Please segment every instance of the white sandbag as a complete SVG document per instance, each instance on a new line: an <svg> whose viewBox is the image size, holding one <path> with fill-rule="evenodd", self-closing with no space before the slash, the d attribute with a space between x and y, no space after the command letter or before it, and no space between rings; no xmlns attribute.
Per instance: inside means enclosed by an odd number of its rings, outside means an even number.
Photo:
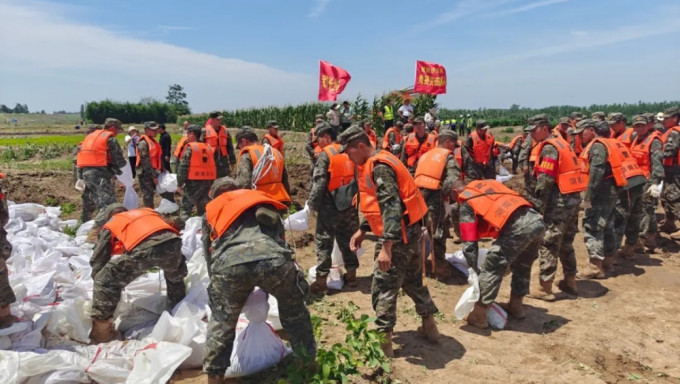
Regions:
<svg viewBox="0 0 680 384"><path fill-rule="evenodd" d="M273 295L269 295L268 299L269 309L267 318L267 322L274 330L278 331L283 329L280 318L279 314L278 305L278 301Z"/></svg>
<svg viewBox="0 0 680 384"><path fill-rule="evenodd" d="M9 215L10 218L20 218L24 221L32 221L38 218L39 215L45 213L45 207L41 205L32 203L25 203L21 204L15 204L8 207Z"/></svg>
<svg viewBox="0 0 680 384"><path fill-rule="evenodd" d="M92 321L86 308L86 301L81 298L77 299L69 299L59 302L53 306L54 310L51 314L51 317L46 329L49 332L56 335L61 335L73 340L79 341L85 343L89 342L89 335L92 325Z"/></svg>
<svg viewBox="0 0 680 384"><path fill-rule="evenodd" d="M77 237L82 236L86 236L93 227L95 222L93 221L95 220L91 220L81 224L81 226L77 229L76 234Z"/></svg>
<svg viewBox="0 0 680 384"><path fill-rule="evenodd" d="M126 187L125 193L123 201L123 205L126 209L130 210L139 208L139 198L136 192L132 186L128 187Z"/></svg>
<svg viewBox="0 0 680 384"><path fill-rule="evenodd" d="M510 175L502 176L501 175L497 175L496 177L496 181L503 183L504 183L510 180L514 176Z"/></svg>
<svg viewBox="0 0 680 384"><path fill-rule="evenodd" d="M505 325L506 325L508 320L506 311L502 308L495 302L488 306L487 315L487 320L490 326L494 329L504 329Z"/></svg>
<svg viewBox="0 0 680 384"><path fill-rule="evenodd" d="M469 267L465 258L462 250L458 250L452 254L445 254L445 259L454 267L460 271L466 276L468 276L468 271ZM484 248L479 248L478 253L477 266L480 270L486 258L487 252L488 254L488 249Z"/></svg>
<svg viewBox="0 0 680 384"><path fill-rule="evenodd" d="M191 217L186 220L184 228L181 233L182 241L182 254L189 260L200 245L200 232L202 225L202 217Z"/></svg>
<svg viewBox="0 0 680 384"><path fill-rule="evenodd" d="M284 219L284 226L285 230L296 231L304 231L309 228L308 219L308 215L310 211L309 207L306 202L303 210L294 213L290 215Z"/></svg>
<svg viewBox="0 0 680 384"><path fill-rule="evenodd" d="M337 240L334 240L334 244L333 249L331 254L332 264L332 265L336 267L340 267L344 266L344 261L342 256L342 252L340 250L338 245Z"/></svg>
<svg viewBox="0 0 680 384"><path fill-rule="evenodd" d="M60 384L83 383L92 383L88 376L83 370L75 369L70 369L62 369L31 377L25 384Z"/></svg>
<svg viewBox="0 0 680 384"><path fill-rule="evenodd" d="M137 351L134 356L134 362L132 371L127 378L126 383L143 384L147 384L166 383L180 364L191 354L191 348L175 343L160 342L151 344L141 350Z"/></svg>
<svg viewBox="0 0 680 384"><path fill-rule="evenodd" d="M510 175L509 171L502 165L499 165L499 170L498 175L501 176L506 176Z"/></svg>
<svg viewBox="0 0 680 384"><path fill-rule="evenodd" d="M163 198L161 202L158 207L157 206L155 210L159 213L164 214L171 214L179 210L179 206L174 202L171 201L164 198Z"/></svg>
<svg viewBox="0 0 680 384"><path fill-rule="evenodd" d="M226 372L225 377L237 377L246 376L266 369L280 362L291 350L282 341L273 329L264 322L269 311L269 307L266 292L256 288L250 295L242 311L249 322L248 326L236 334L231 357L231 364Z"/></svg>
<svg viewBox="0 0 680 384"><path fill-rule="evenodd" d="M461 320L465 318L465 316L471 312L474 307L474 304L478 301L480 297L479 280L477 273L471 268L469 270L468 282L470 286L464 291L455 307L454 313L457 319Z"/></svg>
<svg viewBox="0 0 680 384"><path fill-rule="evenodd" d="M341 267L337 267L333 266L330 270L329 274L327 278L327 285L328 289L335 290L342 290L344 286L344 281L341 270ZM316 271L317 267L315 264L308 272L308 280L310 285L316 281Z"/></svg>
<svg viewBox="0 0 680 384"><path fill-rule="evenodd" d="M179 316L172 317L167 311L163 313L154 327L150 335L152 339L159 341L173 342L191 348L191 352L185 359L182 364L183 369L197 368L201 366L205 356L205 351L204 347L207 330L206 323L203 322L200 314L197 316L193 314L197 311L190 309L183 309L192 304L184 304Z"/></svg>
<svg viewBox="0 0 680 384"><path fill-rule="evenodd" d="M156 186L156 191L160 194L168 192L173 193L177 191L177 175L172 173L165 172L158 175L158 182Z"/></svg>
<svg viewBox="0 0 680 384"><path fill-rule="evenodd" d="M121 183L122 184L128 188L132 188L134 180L133 176L132 175L132 171L131 166L127 160L126 163L123 167L119 168L122 172L122 174L120 175L116 175L116 177Z"/></svg>

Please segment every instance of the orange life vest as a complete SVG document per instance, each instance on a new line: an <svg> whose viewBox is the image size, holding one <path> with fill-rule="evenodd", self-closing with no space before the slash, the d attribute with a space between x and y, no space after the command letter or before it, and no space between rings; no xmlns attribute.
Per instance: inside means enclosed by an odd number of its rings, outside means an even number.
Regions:
<svg viewBox="0 0 680 384"><path fill-rule="evenodd" d="M370 129L369 130L367 133L369 140L369 141L374 148L378 148L377 143L377 137L374 130Z"/></svg>
<svg viewBox="0 0 680 384"><path fill-rule="evenodd" d="M581 192L587 189L588 179L581 171L580 163L574 151L565 140L560 137L556 137L545 140L537 145L538 148L539 158L534 168L535 173L547 173L555 176L560 192L565 194ZM547 144L552 144L558 151L558 165L549 159L543 160L540 156L543 148ZM555 169L556 164L558 169Z"/></svg>
<svg viewBox="0 0 680 384"><path fill-rule="evenodd" d="M407 165L412 168L421 156L430 150L436 147L435 139L433 135L427 134L425 141L421 144L418 140L416 136L415 132L409 134L405 142L404 147L407 157Z"/></svg>
<svg viewBox="0 0 680 384"><path fill-rule="evenodd" d="M663 163L664 166L668 166L671 167L675 165L676 166L680 164L680 152L679 150L676 157L674 157L664 158ZM669 129L663 134L662 139L662 143L665 145L671 133L675 131L676 132L680 133L680 126L674 126Z"/></svg>
<svg viewBox="0 0 680 384"><path fill-rule="evenodd" d="M638 165L636 160L632 156L627 146L623 143L618 140L614 139L613 140L622 156L622 168L625 179L630 179L636 176L645 176L643 171Z"/></svg>
<svg viewBox="0 0 680 384"><path fill-rule="evenodd" d="M441 177L446 166L446 159L452 152L445 148L438 147L431 150L424 154L421 158L416 169L414 178L415 182L418 187L433 190L439 190L441 182Z"/></svg>
<svg viewBox="0 0 680 384"><path fill-rule="evenodd" d="M138 141L146 141L148 145L148 153L151 164L153 169L160 170L162 169L161 157L162 155L162 150L160 146L156 140L152 138L145 135L141 135ZM141 162L141 157L137 148L136 150L136 166L139 166Z"/></svg>
<svg viewBox="0 0 680 384"><path fill-rule="evenodd" d="M141 208L115 214L103 227L111 232L112 236L112 254L120 254L131 251L144 240L150 236L160 231L167 230L180 234L177 230L164 221L157 212L150 208Z"/></svg>
<svg viewBox="0 0 680 384"><path fill-rule="evenodd" d="M211 240L221 237L236 219L247 210L259 204L265 204L273 206L277 210L281 210L286 208L286 206L262 191L256 190L240 189L223 193L211 201L206 206L206 220L211 229Z"/></svg>
<svg viewBox="0 0 680 384"><path fill-rule="evenodd" d="M341 153L340 150L341 145L337 143L333 143L322 149L328 155L330 162L328 170L330 175L327 188L331 192L344 185L348 184L355 179L355 165L345 153Z"/></svg>
<svg viewBox="0 0 680 384"><path fill-rule="evenodd" d="M77 155L76 162L77 167L103 167L107 166L109 157L108 152L108 139L114 134L106 130L96 130L86 136Z"/></svg>
<svg viewBox="0 0 680 384"><path fill-rule="evenodd" d="M395 137L395 144L400 144L402 140L402 136L400 130L393 126L388 129L385 133L384 137L383 138L382 149L385 150L392 151L392 148L390 147L389 140L389 135L390 133L394 133Z"/></svg>
<svg viewBox="0 0 680 384"><path fill-rule="evenodd" d="M472 139L473 143L472 152L473 150L473 159L475 163L486 165L490 161L491 155L491 151L493 147L495 142L494 138L491 134L487 132L484 139L479 136L476 131L471 132L469 137Z"/></svg>
<svg viewBox="0 0 680 384"><path fill-rule="evenodd" d="M568 132L560 130L560 123L553 128L553 135L562 137L565 141L570 141L569 138Z"/></svg>
<svg viewBox="0 0 680 384"><path fill-rule="evenodd" d="M540 154L539 148L540 149L538 144L537 144L532 141L533 146L532 146L529 158L529 162L535 164Z"/></svg>
<svg viewBox="0 0 680 384"><path fill-rule="evenodd" d="M283 154L283 150L284 142L280 137L281 136L274 136L268 133L263 136L263 140L266 139L268 140L270 145L274 148L278 150L281 154Z"/></svg>
<svg viewBox="0 0 680 384"><path fill-rule="evenodd" d="M395 172L399 189L399 196L401 201L405 207L404 215L408 217L410 224L414 224L422 219L428 210L426 203L421 193L407 169L396 157L387 151L382 151L369 158L362 167L362 172L358 181L360 201L360 208L373 233L378 236L382 236L383 230L382 217L377 199L376 188L373 182L372 173L376 162L382 163L391 167ZM407 243L406 229L403 217L401 222L403 242Z"/></svg>
<svg viewBox="0 0 680 384"><path fill-rule="evenodd" d="M464 169L463 165L462 152L461 146L457 146L453 151L454 157L458 163L460 168L460 180L464 180L465 176Z"/></svg>
<svg viewBox="0 0 680 384"><path fill-rule="evenodd" d="M215 162L214 159L214 149L205 143L197 142L193 142L188 144L191 148L191 156L189 166L188 174L187 178L190 180L215 180L217 175Z"/></svg>
<svg viewBox="0 0 680 384"><path fill-rule="evenodd" d="M633 128L626 128L623 133L616 137L615 138L622 143L629 149L631 148L633 140L633 136L635 132ZM612 131L612 137L616 136Z"/></svg>
<svg viewBox="0 0 680 384"><path fill-rule="evenodd" d="M181 137L177 144L175 150L173 154L177 159L181 160L184 154L184 151L188 143L187 141L188 139L186 134Z"/></svg>
<svg viewBox="0 0 680 384"><path fill-rule="evenodd" d="M581 154L583 150L583 149L580 136L578 135L574 135L573 138L573 149L577 156Z"/></svg>
<svg viewBox="0 0 680 384"><path fill-rule="evenodd" d="M511 149L514 149L517 144L522 145L524 141L524 138L522 134L515 136L510 142L509 144L508 144Z"/></svg>
<svg viewBox="0 0 680 384"><path fill-rule="evenodd" d="M630 152L633 157L636 161L644 173L645 177L649 179L649 176L651 172L651 164L650 149L652 144L655 139L660 140L662 139L658 131L652 131L644 140L640 141L639 137L635 138L631 145Z"/></svg>
<svg viewBox="0 0 680 384"><path fill-rule="evenodd" d="M594 138L585 148L579 157L581 164L582 171L587 177L589 174L589 153L592 146L596 141L604 145L607 151L607 161L611 168L613 177L617 186L622 187L627 184L627 180L624 174L622 165L623 156L616 145L616 140L607 138Z"/></svg>
<svg viewBox="0 0 680 384"><path fill-rule="evenodd" d="M204 142L209 145L213 148L217 150L218 149L222 157L226 157L228 154L228 149L227 144L230 139L229 134L225 126L220 126L219 134L210 124L206 124L204 128Z"/></svg>
<svg viewBox="0 0 680 384"><path fill-rule="evenodd" d="M260 179L256 183L256 189L266 193L278 201L283 202L290 202L291 200L283 184L284 159L280 152L272 147L272 153L274 158L264 175L260 175ZM249 154L254 167L264 152L264 146L260 145L251 145L242 149L239 155L239 159L246 152Z"/></svg>

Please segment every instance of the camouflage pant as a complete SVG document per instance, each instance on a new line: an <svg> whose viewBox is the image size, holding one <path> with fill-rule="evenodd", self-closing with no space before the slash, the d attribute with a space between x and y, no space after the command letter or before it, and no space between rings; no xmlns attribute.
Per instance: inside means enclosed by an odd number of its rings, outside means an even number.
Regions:
<svg viewBox="0 0 680 384"><path fill-rule="evenodd" d="M658 231L658 225L655 211L660 200L651 196L648 191L651 184L648 183L643 186L642 205L643 213L640 221L639 232L639 236L643 238L650 234L656 234Z"/></svg>
<svg viewBox="0 0 680 384"><path fill-rule="evenodd" d="M642 196L643 186L639 185L628 190L622 190L619 194L615 207L614 220L615 242L617 249L622 243L624 234L626 238L625 244L630 245L635 245L639 237L639 224L643 213L642 206Z"/></svg>
<svg viewBox="0 0 680 384"><path fill-rule="evenodd" d="M92 195L87 188L83 191L82 198L82 209L80 219L82 223L84 223L91 220L93 212L97 209L94 199Z"/></svg>
<svg viewBox="0 0 680 384"><path fill-rule="evenodd" d="M664 184L662 198L662 203L666 216L666 221L674 221L680 219L680 175L672 177L666 177Z"/></svg>
<svg viewBox="0 0 680 384"><path fill-rule="evenodd" d="M375 260L371 291L373 308L377 318L376 323L378 331L383 332L391 331L395 327L397 317L396 310L398 295L400 288L413 300L417 314L422 317L432 315L438 312L427 287L423 285L422 276L421 243L423 235L418 224L408 227L408 243L406 244L401 241L393 243L392 250L391 268L386 272L380 271ZM382 239L376 243L374 259L376 259L382 247Z"/></svg>
<svg viewBox="0 0 680 384"><path fill-rule="evenodd" d="M358 213L353 207L340 212L333 208L326 206L322 206L317 218L315 242L315 249L317 256L317 275L324 276L329 274L332 262L331 256L334 245L334 240L337 241L347 271L358 270L359 262L356 253L352 252L349 247L350 239L352 235L358 228Z"/></svg>
<svg viewBox="0 0 680 384"><path fill-rule="evenodd" d="M140 276L148 272L150 268L157 267L163 270L167 288L166 308L171 309L186 296L184 279L187 275L187 268L185 259L181 252L181 238L174 238L154 246L141 249L137 248L125 253L119 257L109 261L94 278L94 285L92 311L92 318L99 319L108 319L112 317L120 299L122 289L131 282Z"/></svg>
<svg viewBox="0 0 680 384"><path fill-rule="evenodd" d="M614 228L615 203L617 198L617 194L607 193L608 191L599 190L600 193L595 193L592 202L592 207L584 211L584 216L582 221L584 242L590 259L591 258L603 260L605 256L609 256L614 254L618 248Z"/></svg>
<svg viewBox="0 0 680 384"><path fill-rule="evenodd" d="M578 220L579 204L571 206L557 207L545 212L544 221L546 225L546 229L543 240L539 250L540 279L544 281L554 280L557 268L558 258L562 265L564 275L575 275L577 272L577 266L573 244L575 236L578 231Z"/></svg>
<svg viewBox="0 0 680 384"><path fill-rule="evenodd" d="M445 259L446 245L446 240L448 232L447 223L445 219L445 211L444 202L439 191L432 191L429 195L426 201L427 202L429 217L432 224L433 234L434 255L436 259L444 261Z"/></svg>
<svg viewBox="0 0 680 384"><path fill-rule="evenodd" d="M501 231L498 238L492 243L480 271L479 279L480 287L480 303L488 305L494 302L499 292L502 280L508 268L512 271L511 290L512 295L524 296L529 293L532 263L538 256L538 250L543 238L546 228L539 214L532 209L520 208L508 220Z"/></svg>
<svg viewBox="0 0 680 384"><path fill-rule="evenodd" d="M205 206L210 201L209 192L213 181L194 181L190 180L186 182L182 192L182 196L180 206L180 219L186 221L191 215L194 205L197 209L197 215L202 216L205 212Z"/></svg>
<svg viewBox="0 0 680 384"><path fill-rule="evenodd" d="M230 176L230 166L229 161L227 157L221 157L221 156L217 159L216 160L217 178L221 178L223 177Z"/></svg>
<svg viewBox="0 0 680 384"><path fill-rule="evenodd" d="M535 196L536 178L534 178L532 173L533 171L533 167L530 167L530 170L526 173L524 175L524 182L525 188L527 195L531 196Z"/></svg>
<svg viewBox="0 0 680 384"><path fill-rule="evenodd" d="M141 191L142 192L143 204L144 207L155 208L154 199L156 192L156 185L154 181L155 179L154 177L145 175L146 174L138 174L138 179ZM170 192L165 192L160 195L161 197L175 203L174 193Z"/></svg>
<svg viewBox="0 0 680 384"><path fill-rule="evenodd" d="M215 260L211 268L210 285L208 289L209 304L212 311L212 316L208 325L205 347L206 351L203 368L208 375L222 375L230 365L230 361L238 318L249 295L256 285L278 299L279 314L284 330L290 335L293 349L297 351L301 349L313 357L316 353L316 346L309 312L305 304L304 299L309 289L302 272L298 271L293 261L280 257L226 267L220 267L220 259Z"/></svg>
<svg viewBox="0 0 680 384"><path fill-rule="evenodd" d="M106 169L93 168L83 171L83 179L87 185L83 193L83 211L80 217L90 219L95 207L100 210L117 201L112 180L112 173ZM94 206L88 203L93 202Z"/></svg>
<svg viewBox="0 0 680 384"><path fill-rule="evenodd" d="M15 302L16 298L14 293L10 285L8 278L8 269L4 258L0 258L0 307L9 305Z"/></svg>

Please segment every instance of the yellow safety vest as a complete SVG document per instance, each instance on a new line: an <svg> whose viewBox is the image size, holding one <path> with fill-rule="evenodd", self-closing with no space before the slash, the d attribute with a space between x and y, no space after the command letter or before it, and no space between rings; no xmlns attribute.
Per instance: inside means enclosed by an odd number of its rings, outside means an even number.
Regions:
<svg viewBox="0 0 680 384"><path fill-rule="evenodd" d="M385 111L383 116L384 120L393 120L393 109L391 106L387 106L387 104L384 108Z"/></svg>

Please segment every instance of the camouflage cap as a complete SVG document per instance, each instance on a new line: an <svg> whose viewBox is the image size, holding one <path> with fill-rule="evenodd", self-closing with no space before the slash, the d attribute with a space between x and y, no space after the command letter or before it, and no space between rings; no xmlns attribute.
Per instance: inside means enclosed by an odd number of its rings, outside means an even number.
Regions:
<svg viewBox="0 0 680 384"><path fill-rule="evenodd" d="M594 120L600 121L604 121L606 116L605 112L598 111L591 114L591 119Z"/></svg>
<svg viewBox="0 0 680 384"><path fill-rule="evenodd" d="M218 111L212 111L211 113L210 111L209 117L215 119L219 119L223 117L222 113Z"/></svg>
<svg viewBox="0 0 680 384"><path fill-rule="evenodd" d="M663 114L663 118L669 118L671 117L680 116L680 108L676 107L672 107L665 110L664 110Z"/></svg>
<svg viewBox="0 0 680 384"><path fill-rule="evenodd" d="M192 124L187 127L187 132L195 133L193 134L195 135L197 140L199 139L202 133L202 129L203 129L200 125Z"/></svg>
<svg viewBox="0 0 680 384"><path fill-rule="evenodd" d="M529 132L538 127L539 126L546 125L550 125L550 123L549 118L547 114L539 114L531 117L527 119L528 127L525 128L525 131Z"/></svg>
<svg viewBox="0 0 680 384"><path fill-rule="evenodd" d="M122 124L120 120L113 118L107 118L104 123L104 125L105 129L110 127L113 126L114 126L120 130L122 130Z"/></svg>
<svg viewBox="0 0 680 384"><path fill-rule="evenodd" d="M333 130L332 126L329 123L325 122L321 122L315 126L315 132L316 136L315 141L319 141L318 140L321 135L330 134L332 134Z"/></svg>
<svg viewBox="0 0 680 384"><path fill-rule="evenodd" d="M653 113L646 112L648 113L646 113L641 114L647 119L648 123L653 123L655 120L656 115Z"/></svg>
<svg viewBox="0 0 680 384"><path fill-rule="evenodd" d="M413 132L414 129L413 124L407 123L403 125L403 129L407 132L409 133Z"/></svg>
<svg viewBox="0 0 680 384"><path fill-rule="evenodd" d="M597 124L597 121L592 119L584 119L579 121L573 129L571 133L576 134L583 132L586 128L595 128Z"/></svg>
<svg viewBox="0 0 680 384"><path fill-rule="evenodd" d="M570 122L569 118L567 117L561 117L559 120L559 124L569 124Z"/></svg>
<svg viewBox="0 0 680 384"><path fill-rule="evenodd" d="M94 226L99 228L105 225L111 218L115 214L127 211L127 208L123 204L119 203L114 203L107 206L96 215L95 220Z"/></svg>
<svg viewBox="0 0 680 384"><path fill-rule="evenodd" d="M478 129L488 129L489 127L486 121L484 120L477 120L475 123L475 128Z"/></svg>
<svg viewBox="0 0 680 384"><path fill-rule="evenodd" d="M572 112L570 115L570 119L575 120L579 120L583 119L583 114L580 112Z"/></svg>
<svg viewBox="0 0 680 384"><path fill-rule="evenodd" d="M324 120L324 115L322 114L317 114L315 117L315 119L319 120L318 119Z"/></svg>
<svg viewBox="0 0 680 384"><path fill-rule="evenodd" d="M404 125L403 121L399 120L398 120L393 124L396 126L402 128L404 127Z"/></svg>
<svg viewBox="0 0 680 384"><path fill-rule="evenodd" d="M610 130L609 125L607 121L596 121L594 129L597 135L600 136L604 136L609 134Z"/></svg>
<svg viewBox="0 0 680 384"><path fill-rule="evenodd" d="M608 123L612 124L620 122L627 122L626 116L621 113L617 112L614 113L610 113L607 119Z"/></svg>
<svg viewBox="0 0 680 384"><path fill-rule="evenodd" d="M446 141L444 140L450 139L456 141L458 140L458 134L452 130L450 129L443 129L439 134L439 141L440 143Z"/></svg>
<svg viewBox="0 0 680 384"><path fill-rule="evenodd" d="M267 123L267 128L272 127L278 128L279 126L276 120L269 120Z"/></svg>
<svg viewBox="0 0 680 384"><path fill-rule="evenodd" d="M241 126L235 135L235 139L237 143L242 139L245 139L252 142L257 142L258 140L257 134L255 132L252 127L248 126Z"/></svg>
<svg viewBox="0 0 680 384"><path fill-rule="evenodd" d="M146 129L150 129L154 130L158 129L158 125L156 122L152 121L148 121L144 123L144 128Z"/></svg>
<svg viewBox="0 0 680 384"><path fill-rule="evenodd" d="M365 137L367 138L368 136L363 128L357 125L352 125L349 127L338 136L338 140L341 145L340 151L343 152L345 151L348 144L355 140Z"/></svg>
<svg viewBox="0 0 680 384"><path fill-rule="evenodd" d="M417 124L421 123L424 124L425 122L424 118L420 116L413 118L413 124Z"/></svg>
<svg viewBox="0 0 680 384"><path fill-rule="evenodd" d="M234 190L241 189L233 178L227 176L225 177L219 178L213 181L209 194L210 198L214 199L223 193Z"/></svg>
<svg viewBox="0 0 680 384"><path fill-rule="evenodd" d="M89 134L97 130L103 129L103 127L102 125L90 124L87 129L86 133Z"/></svg>
<svg viewBox="0 0 680 384"><path fill-rule="evenodd" d="M639 125L646 125L648 122L648 120L646 116L642 115L635 115L632 120L631 126Z"/></svg>

